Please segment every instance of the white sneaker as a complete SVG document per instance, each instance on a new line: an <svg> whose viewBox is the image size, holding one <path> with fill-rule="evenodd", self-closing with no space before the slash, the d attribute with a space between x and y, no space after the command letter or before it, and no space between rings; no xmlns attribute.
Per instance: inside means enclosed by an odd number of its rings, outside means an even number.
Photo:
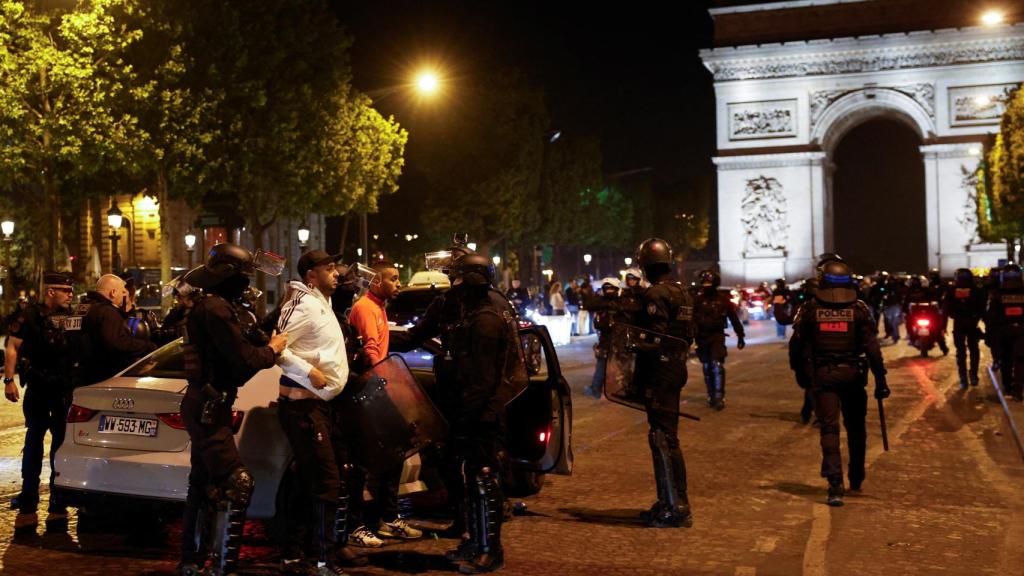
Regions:
<svg viewBox="0 0 1024 576"><path fill-rule="evenodd" d="M386 538L409 539L417 539L423 537L423 532L410 526L403 518L397 518L392 522L382 522L378 531L379 535Z"/></svg>
<svg viewBox="0 0 1024 576"><path fill-rule="evenodd" d="M384 542L364 526L360 526L349 535L349 543L354 546L368 548L378 548L383 546Z"/></svg>

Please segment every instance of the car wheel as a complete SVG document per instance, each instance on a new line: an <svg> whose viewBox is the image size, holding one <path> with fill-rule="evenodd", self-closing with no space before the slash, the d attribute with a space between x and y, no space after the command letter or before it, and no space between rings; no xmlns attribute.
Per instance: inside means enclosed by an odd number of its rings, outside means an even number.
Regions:
<svg viewBox="0 0 1024 576"><path fill-rule="evenodd" d="M544 480L544 474L539 472L527 470L521 470L517 469L511 471L506 480L504 488L507 496L521 497L534 495L540 492L543 486Z"/></svg>

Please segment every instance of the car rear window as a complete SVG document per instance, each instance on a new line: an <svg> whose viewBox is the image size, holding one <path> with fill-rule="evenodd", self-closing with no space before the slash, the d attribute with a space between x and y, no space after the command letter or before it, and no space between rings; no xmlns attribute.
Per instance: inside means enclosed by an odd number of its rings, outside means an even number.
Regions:
<svg viewBox="0 0 1024 576"><path fill-rule="evenodd" d="M181 341L178 340L161 348L126 371L122 376L133 377L173 378L186 379L184 357Z"/></svg>

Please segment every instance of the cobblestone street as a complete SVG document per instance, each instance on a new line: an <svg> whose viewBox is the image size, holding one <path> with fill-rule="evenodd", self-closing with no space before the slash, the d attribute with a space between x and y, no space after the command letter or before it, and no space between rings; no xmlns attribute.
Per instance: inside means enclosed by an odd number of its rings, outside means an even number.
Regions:
<svg viewBox="0 0 1024 576"><path fill-rule="evenodd" d="M903 343L883 348L893 394L886 404L891 450L883 453L874 401L869 402L867 477L861 494L849 496L843 508L825 506L826 484L819 476L818 430L799 421L801 395L788 368L783 340L774 338L774 325L765 322L753 324L745 351L729 350L727 409L716 413L705 406L699 363L691 359L684 397L701 422L682 421L680 434L689 474L690 497L694 511L694 528L657 530L643 527L638 516L655 498L644 414L581 394L592 373L591 338L582 338L559 350L562 367L574 391L574 446L576 466L573 477L549 477L540 495L525 499L528 511L505 525L506 573L512 575L545 574L811 576L1024 574L1024 489L1024 469L990 382L962 393L957 386L954 356L922 358ZM0 414L4 505L0 515L0 557L5 575L172 574L176 561L179 528L141 530L146 518L124 518L125 529L116 534L79 533L73 512L69 534L41 534L35 538L13 539L14 512L5 504L18 489L18 454L21 438L20 405L4 404ZM370 567L348 570L352 574L452 573L442 555L455 541L429 537L420 541L392 544L370 553ZM243 574L276 574L276 549L260 524L252 523ZM1013 404L1017 423L1024 422L1021 405Z"/></svg>

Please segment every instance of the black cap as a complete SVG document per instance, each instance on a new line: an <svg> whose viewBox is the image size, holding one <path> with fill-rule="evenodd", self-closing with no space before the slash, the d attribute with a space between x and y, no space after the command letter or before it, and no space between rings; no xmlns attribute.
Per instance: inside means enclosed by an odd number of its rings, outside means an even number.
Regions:
<svg viewBox="0 0 1024 576"><path fill-rule="evenodd" d="M73 280L71 274L64 272L44 272L44 284L48 285L73 286Z"/></svg>
<svg viewBox="0 0 1024 576"><path fill-rule="evenodd" d="M297 266L297 270L301 278L305 278L305 273L319 265L340 261L342 258L342 254L334 255L329 255L326 251L317 249L309 251L302 255L298 261Z"/></svg>

